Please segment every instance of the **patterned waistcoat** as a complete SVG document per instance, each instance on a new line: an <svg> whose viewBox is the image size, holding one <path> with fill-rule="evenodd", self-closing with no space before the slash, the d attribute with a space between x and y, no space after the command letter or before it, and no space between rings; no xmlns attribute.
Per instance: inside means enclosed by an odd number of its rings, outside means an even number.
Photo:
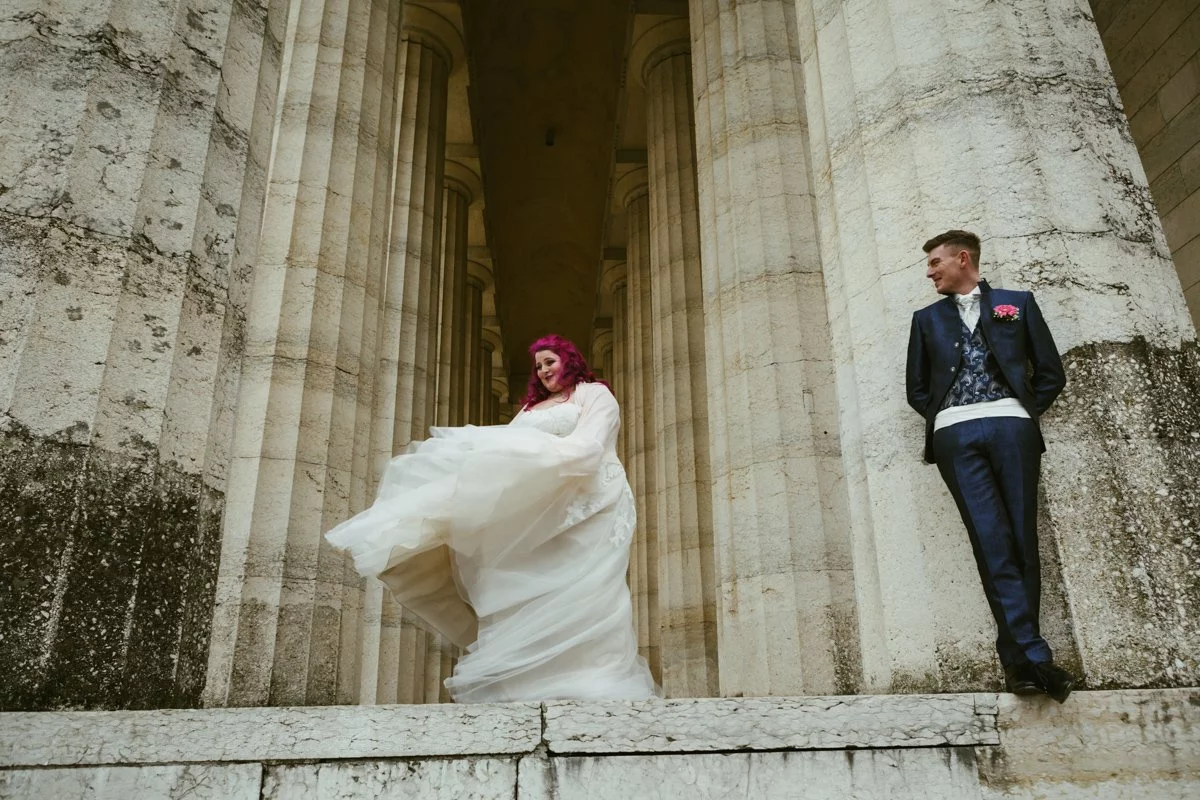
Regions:
<svg viewBox="0 0 1200 800"><path fill-rule="evenodd" d="M977 323L973 333L960 321L962 340L962 354L959 371L942 405L941 409L1009 398L1015 396L991 354L981 331L981 325Z"/></svg>

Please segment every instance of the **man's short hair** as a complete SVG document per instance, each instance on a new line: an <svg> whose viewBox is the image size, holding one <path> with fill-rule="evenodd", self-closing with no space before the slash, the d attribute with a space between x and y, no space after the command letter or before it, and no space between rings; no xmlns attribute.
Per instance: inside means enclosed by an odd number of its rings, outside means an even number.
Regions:
<svg viewBox="0 0 1200 800"><path fill-rule="evenodd" d="M924 252L928 254L934 249L944 244L948 244L956 246L967 251L970 255L974 266L978 268L980 262L981 244L979 237L973 233L964 230L952 229L929 239L923 246Z"/></svg>

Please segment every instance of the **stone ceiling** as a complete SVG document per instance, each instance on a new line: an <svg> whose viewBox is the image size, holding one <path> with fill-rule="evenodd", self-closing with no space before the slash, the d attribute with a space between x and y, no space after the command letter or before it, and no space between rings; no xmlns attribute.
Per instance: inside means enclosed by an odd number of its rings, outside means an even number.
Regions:
<svg viewBox="0 0 1200 800"><path fill-rule="evenodd" d="M483 177L488 239L495 271L497 310L502 326L509 373L522 384L529 367L525 347L540 334L558 332L586 347L590 344L598 273L602 254L624 60L633 9L627 0L564 2L557 0L464 0L462 7L470 72L470 102Z"/></svg>

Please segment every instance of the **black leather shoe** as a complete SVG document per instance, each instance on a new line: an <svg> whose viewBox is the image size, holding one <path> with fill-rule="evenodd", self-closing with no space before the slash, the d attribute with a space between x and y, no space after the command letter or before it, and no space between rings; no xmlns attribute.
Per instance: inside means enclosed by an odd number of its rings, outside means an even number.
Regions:
<svg viewBox="0 0 1200 800"><path fill-rule="evenodd" d="M1004 667L1006 691L1018 695L1033 695L1045 692L1033 664L1029 662Z"/></svg>
<svg viewBox="0 0 1200 800"><path fill-rule="evenodd" d="M1036 674L1038 684L1051 698L1060 703L1065 702L1078 681L1065 670L1051 662L1034 663L1032 666Z"/></svg>

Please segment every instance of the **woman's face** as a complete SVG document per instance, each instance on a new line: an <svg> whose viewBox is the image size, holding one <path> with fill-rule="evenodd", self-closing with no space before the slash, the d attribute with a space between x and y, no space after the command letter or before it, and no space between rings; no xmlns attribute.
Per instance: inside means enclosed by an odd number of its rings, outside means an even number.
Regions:
<svg viewBox="0 0 1200 800"><path fill-rule="evenodd" d="M563 367L560 357L553 350L538 350L534 356L538 379L549 392L554 393L562 390L561 378Z"/></svg>

